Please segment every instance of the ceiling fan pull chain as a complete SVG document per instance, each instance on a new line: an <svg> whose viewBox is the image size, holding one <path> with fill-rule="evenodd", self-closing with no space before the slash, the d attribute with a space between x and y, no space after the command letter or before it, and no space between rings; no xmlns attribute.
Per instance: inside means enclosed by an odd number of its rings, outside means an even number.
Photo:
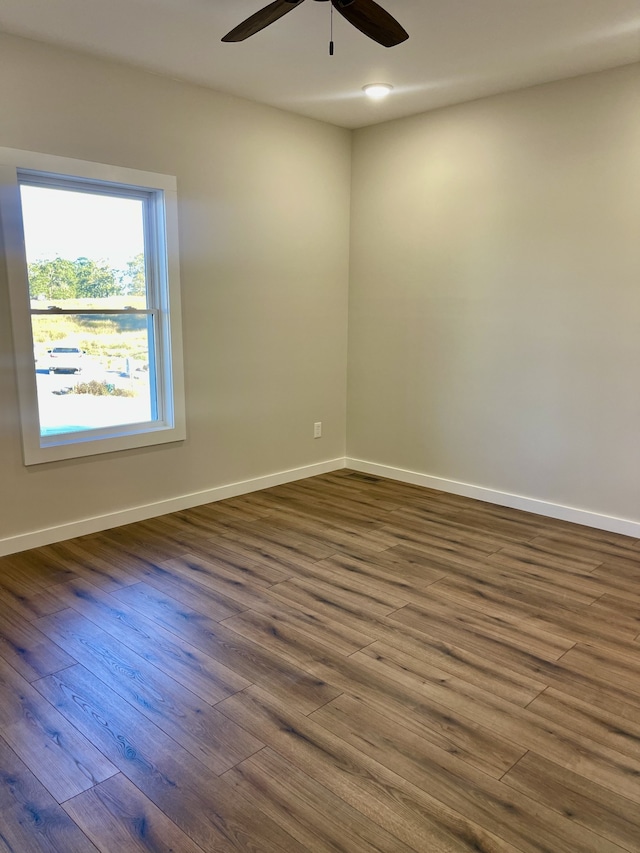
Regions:
<svg viewBox="0 0 640 853"><path fill-rule="evenodd" d="M329 53L330 57L334 55L333 27L333 4L330 4L330 34Z"/></svg>

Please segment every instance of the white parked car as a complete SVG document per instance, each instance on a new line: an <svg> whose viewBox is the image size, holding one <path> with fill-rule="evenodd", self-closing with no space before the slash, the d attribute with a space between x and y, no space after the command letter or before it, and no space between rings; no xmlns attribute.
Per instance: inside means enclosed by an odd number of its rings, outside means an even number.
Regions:
<svg viewBox="0 0 640 853"><path fill-rule="evenodd" d="M82 369L85 352L78 347L72 346L56 346L48 350L49 364L49 371L55 373L80 373Z"/></svg>

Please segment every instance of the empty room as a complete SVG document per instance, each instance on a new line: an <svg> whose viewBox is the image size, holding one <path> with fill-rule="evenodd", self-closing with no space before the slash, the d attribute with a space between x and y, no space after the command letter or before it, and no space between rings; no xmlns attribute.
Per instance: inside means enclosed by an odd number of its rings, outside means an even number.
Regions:
<svg viewBox="0 0 640 853"><path fill-rule="evenodd" d="M0 851L10 853L463 853L640 853L640 9L636 0L273 0L0 0Z"/></svg>

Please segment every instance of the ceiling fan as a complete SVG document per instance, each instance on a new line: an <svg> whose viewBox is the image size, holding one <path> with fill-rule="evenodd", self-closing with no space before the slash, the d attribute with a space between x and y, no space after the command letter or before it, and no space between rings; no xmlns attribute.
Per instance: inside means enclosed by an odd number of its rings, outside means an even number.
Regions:
<svg viewBox="0 0 640 853"><path fill-rule="evenodd" d="M330 0L333 8L362 33L385 47L392 47L408 39L408 34L395 18L394 18L373 0ZM222 38L222 42L239 42L257 33L288 13L305 0L276 0L248 18ZM321 3L329 0L316 0Z"/></svg>

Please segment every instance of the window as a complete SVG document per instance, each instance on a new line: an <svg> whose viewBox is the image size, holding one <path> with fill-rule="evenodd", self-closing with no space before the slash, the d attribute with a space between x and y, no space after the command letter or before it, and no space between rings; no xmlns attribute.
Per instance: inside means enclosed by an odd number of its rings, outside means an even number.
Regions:
<svg viewBox="0 0 640 853"><path fill-rule="evenodd" d="M182 383L175 178L7 149L0 149L0 209L8 268L25 463L30 464L178 440L185 435Z"/></svg>

